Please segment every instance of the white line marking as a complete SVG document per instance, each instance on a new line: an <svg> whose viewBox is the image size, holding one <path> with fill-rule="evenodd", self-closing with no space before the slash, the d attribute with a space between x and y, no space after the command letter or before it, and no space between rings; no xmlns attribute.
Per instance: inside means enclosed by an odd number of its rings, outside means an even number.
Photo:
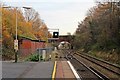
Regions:
<svg viewBox="0 0 120 80"><path fill-rule="evenodd" d="M67 61L67 62L72 70L73 73L77 79L77 80L81 80L81 78L77 73L75 69L70 62L71 61Z"/></svg>

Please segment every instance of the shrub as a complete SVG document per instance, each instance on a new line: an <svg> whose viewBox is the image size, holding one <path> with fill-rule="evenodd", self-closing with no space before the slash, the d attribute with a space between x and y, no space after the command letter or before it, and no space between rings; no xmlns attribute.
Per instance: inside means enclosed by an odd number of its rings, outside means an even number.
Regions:
<svg viewBox="0 0 120 80"><path fill-rule="evenodd" d="M26 60L27 61L39 61L39 55L37 54L33 54L29 56Z"/></svg>

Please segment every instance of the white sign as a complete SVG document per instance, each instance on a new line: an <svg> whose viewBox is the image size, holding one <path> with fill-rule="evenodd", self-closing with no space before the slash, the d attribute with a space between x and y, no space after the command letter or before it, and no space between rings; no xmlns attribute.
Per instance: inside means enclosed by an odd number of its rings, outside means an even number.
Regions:
<svg viewBox="0 0 120 80"><path fill-rule="evenodd" d="M14 40L14 49L17 50L18 50L18 40Z"/></svg>

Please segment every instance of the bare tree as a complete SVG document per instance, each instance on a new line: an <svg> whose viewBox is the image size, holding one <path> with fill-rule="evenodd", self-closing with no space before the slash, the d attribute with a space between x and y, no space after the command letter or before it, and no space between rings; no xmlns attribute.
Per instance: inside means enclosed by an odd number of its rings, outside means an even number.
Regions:
<svg viewBox="0 0 120 80"><path fill-rule="evenodd" d="M37 13L34 9L25 9L25 14L24 12L26 21L31 22L29 21L34 21L32 22L36 21L37 17L38 19L39 17L38 11Z"/></svg>
<svg viewBox="0 0 120 80"><path fill-rule="evenodd" d="M37 12L33 9L25 9L25 13L24 14L25 16L25 20L28 22L32 22L32 27L34 31L37 31L42 24L42 20L41 20L38 12Z"/></svg>

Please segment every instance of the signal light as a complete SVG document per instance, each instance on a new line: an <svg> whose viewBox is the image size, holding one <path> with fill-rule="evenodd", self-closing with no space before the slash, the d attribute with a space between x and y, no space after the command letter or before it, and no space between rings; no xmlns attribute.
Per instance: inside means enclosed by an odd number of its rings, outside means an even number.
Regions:
<svg viewBox="0 0 120 80"><path fill-rule="evenodd" d="M53 38L59 38L59 32L53 32Z"/></svg>

